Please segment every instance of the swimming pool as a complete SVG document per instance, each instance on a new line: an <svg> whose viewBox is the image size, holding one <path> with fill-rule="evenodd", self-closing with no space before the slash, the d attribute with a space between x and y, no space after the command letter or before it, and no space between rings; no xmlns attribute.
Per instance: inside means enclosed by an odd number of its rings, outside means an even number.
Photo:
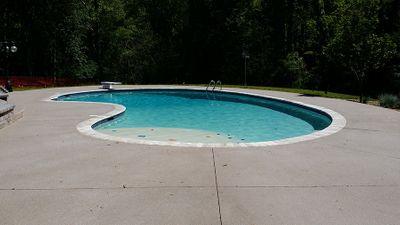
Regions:
<svg viewBox="0 0 400 225"><path fill-rule="evenodd" d="M109 118L97 120L90 125L93 129L107 139L114 137L128 142L139 143L169 144L176 145L192 144L204 146L234 146L255 145L262 143L276 143L284 141L296 140L300 137L320 136L326 129L332 125L332 114L322 110L283 100L239 93L223 92L209 92L197 90L177 89L140 89L138 90L108 91L97 91L63 95L55 99L59 101L71 101L122 104L126 109Z"/></svg>

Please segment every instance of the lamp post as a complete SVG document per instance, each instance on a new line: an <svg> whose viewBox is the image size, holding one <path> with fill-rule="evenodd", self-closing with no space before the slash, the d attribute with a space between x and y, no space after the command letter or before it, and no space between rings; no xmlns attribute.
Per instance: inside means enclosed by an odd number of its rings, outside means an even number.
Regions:
<svg viewBox="0 0 400 225"><path fill-rule="evenodd" d="M246 50L243 50L242 53L242 57L244 60L244 85L246 88L247 84L247 61L250 57Z"/></svg>
<svg viewBox="0 0 400 225"><path fill-rule="evenodd" d="M7 41L5 38L5 41L1 41L0 44L0 50L1 52L5 52L6 58L6 81L5 88L10 92L12 92L12 86L11 81L9 75L9 54L12 53L16 53L18 49L14 42L12 41Z"/></svg>

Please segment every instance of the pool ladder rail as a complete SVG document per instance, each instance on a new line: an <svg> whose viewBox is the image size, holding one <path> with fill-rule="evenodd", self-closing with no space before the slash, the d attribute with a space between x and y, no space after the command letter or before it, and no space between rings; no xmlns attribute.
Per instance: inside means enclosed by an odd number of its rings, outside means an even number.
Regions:
<svg viewBox="0 0 400 225"><path fill-rule="evenodd" d="M212 90L210 91L214 91L217 86L219 85L219 90L222 90L222 83L219 79L216 83L214 80L211 80L208 85L206 89L207 92L212 85Z"/></svg>

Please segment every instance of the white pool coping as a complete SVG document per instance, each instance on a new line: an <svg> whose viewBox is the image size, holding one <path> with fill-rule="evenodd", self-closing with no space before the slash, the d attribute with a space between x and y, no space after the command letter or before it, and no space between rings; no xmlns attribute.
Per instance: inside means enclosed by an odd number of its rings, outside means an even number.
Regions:
<svg viewBox="0 0 400 225"><path fill-rule="evenodd" d="M196 147L200 148L205 147L219 148L240 147L258 147L273 146L289 144L312 140L331 135L338 132L346 126L346 119L340 114L332 110L323 107L290 100L267 95L257 94L239 91L223 90L220 92L242 94L252 96L272 99L295 104L302 106L307 107L321 111L329 115L332 119L332 123L325 129L306 135L283 139L273 141L242 143L196 143L172 141L158 141L127 138L109 135L97 131L92 128L95 124L119 115L125 112L126 108L122 105L110 103L91 102L71 101L56 101L57 98L66 95L97 92L108 92L108 90L100 90L92 90L75 92L59 93L43 100L44 101L59 103L72 103L95 104L111 105L115 108L106 114L100 115L90 115L91 118L80 123L76 127L79 132L85 135L105 140L126 143L152 145L184 147ZM154 89L189 90L204 91L204 88L170 87L148 87L144 88L122 88L111 90L114 91L145 90Z"/></svg>

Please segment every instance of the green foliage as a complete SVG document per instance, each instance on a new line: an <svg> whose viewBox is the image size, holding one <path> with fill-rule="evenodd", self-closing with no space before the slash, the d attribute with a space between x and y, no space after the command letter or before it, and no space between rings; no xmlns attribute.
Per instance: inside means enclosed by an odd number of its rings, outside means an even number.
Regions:
<svg viewBox="0 0 400 225"><path fill-rule="evenodd" d="M306 71L306 66L302 57L299 56L298 52L291 52L293 53L289 53L283 63L288 76L291 78L292 82L292 87L299 88L304 88L306 83L308 82L307 79L309 78L309 74L307 70Z"/></svg>
<svg viewBox="0 0 400 225"><path fill-rule="evenodd" d="M94 61L90 60L88 60L81 64L75 66L72 70L72 75L73 73L75 77L84 80L90 80L94 78L97 72L98 67L96 63Z"/></svg>
<svg viewBox="0 0 400 225"><path fill-rule="evenodd" d="M87 14L87 9L81 6L79 1L72 1L67 9L69 14L60 22L59 26L60 36L62 37L61 41L63 44L62 54L59 57L59 61L65 69L59 72L66 76L71 76L75 78L88 80L87 79L95 78L97 67L96 63L88 59L88 55L86 54L87 48L85 44L85 33L90 25L87 21L89 18Z"/></svg>
<svg viewBox="0 0 400 225"><path fill-rule="evenodd" d="M262 4L263 0L252 0L251 3L254 8L258 8L262 7Z"/></svg>
<svg viewBox="0 0 400 225"><path fill-rule="evenodd" d="M143 80L143 76L149 73L154 65L155 62L151 56L155 43L151 30L147 27L138 27L133 19L131 19L126 21L125 27L119 27L114 33L110 43L110 46L116 58L116 63L111 67L119 76L119 78L128 83L141 83Z"/></svg>
<svg viewBox="0 0 400 225"><path fill-rule="evenodd" d="M221 1L201 0L63 0L56 1L37 0L21 0L17 1L0 1L0 31L2 37L16 42L20 50L9 59L12 74L71 77L89 81L118 80L128 83L206 83L212 79L234 84L244 84L244 62L241 51L246 50L250 57L246 62L248 84L259 85L311 88L326 91L336 91L354 93L357 85L361 96L387 92L397 93L400 89L400 79L398 66L400 62L400 5L398 0L246 0ZM0 57L0 73L4 74L7 59L3 53Z"/></svg>
<svg viewBox="0 0 400 225"><path fill-rule="evenodd" d="M388 108L396 108L400 107L400 100L396 95L388 94L383 94L378 97L380 106L382 106Z"/></svg>
<svg viewBox="0 0 400 225"><path fill-rule="evenodd" d="M362 101L364 84L368 74L385 66L392 60L396 53L396 45L389 35L380 35L376 34L379 22L378 16L379 16L380 1L376 0L336 0L337 9L330 17L330 26L333 27L334 35L324 50L324 53L331 62L336 63L342 66L349 72L355 75L359 83L360 95L360 101Z"/></svg>

